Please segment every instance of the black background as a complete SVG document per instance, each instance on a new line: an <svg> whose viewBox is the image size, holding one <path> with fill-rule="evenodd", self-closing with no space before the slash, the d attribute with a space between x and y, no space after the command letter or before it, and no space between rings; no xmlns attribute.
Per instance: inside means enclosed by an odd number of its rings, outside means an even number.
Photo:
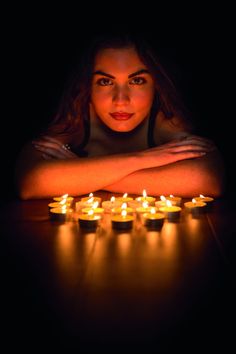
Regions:
<svg viewBox="0 0 236 354"><path fill-rule="evenodd" d="M147 3L127 10L123 4L103 5L99 4L96 8L92 4L87 8L75 9L68 5L50 9L41 7L29 8L22 7L6 10L3 14L4 23L2 30L2 80L3 95L1 128L1 137L3 192L3 198L15 197L13 179L14 163L19 150L23 144L34 136L50 119L54 113L58 104L67 78L76 62L80 52L90 39L98 33L128 29L144 34L157 48L166 67L171 74L182 93L186 103L196 119L202 135L212 138L220 149L226 162L228 174L227 190L233 193L235 175L232 171L234 166L234 105L233 62L233 25L231 19L232 8L206 7L199 4L190 8L179 8L175 9L170 6L163 10L158 5L155 11Z"/></svg>

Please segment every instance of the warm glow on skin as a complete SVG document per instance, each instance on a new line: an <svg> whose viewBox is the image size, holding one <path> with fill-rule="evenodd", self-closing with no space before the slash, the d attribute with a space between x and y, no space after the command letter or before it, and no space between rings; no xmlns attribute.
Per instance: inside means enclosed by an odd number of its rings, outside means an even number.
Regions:
<svg viewBox="0 0 236 354"><path fill-rule="evenodd" d="M154 82L146 67L139 58L134 48L123 48L121 49L105 49L99 52L96 57L95 62L92 84L91 97L91 104L96 114L106 126L115 131L122 132L127 132L132 130L138 126L144 119L148 117L152 105L154 94ZM117 120L112 117L110 113L125 112L133 115L128 120Z"/></svg>

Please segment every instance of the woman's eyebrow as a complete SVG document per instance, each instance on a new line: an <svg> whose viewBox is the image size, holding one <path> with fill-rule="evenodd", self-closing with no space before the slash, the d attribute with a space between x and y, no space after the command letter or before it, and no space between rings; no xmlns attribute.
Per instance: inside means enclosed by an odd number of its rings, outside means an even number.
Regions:
<svg viewBox="0 0 236 354"><path fill-rule="evenodd" d="M146 69L141 69L129 75L128 78L131 78L138 75L146 73L150 74L148 73L150 72ZM94 72L93 75L100 75L105 76L109 78L115 79L116 78L112 75L104 72L100 70L98 70Z"/></svg>

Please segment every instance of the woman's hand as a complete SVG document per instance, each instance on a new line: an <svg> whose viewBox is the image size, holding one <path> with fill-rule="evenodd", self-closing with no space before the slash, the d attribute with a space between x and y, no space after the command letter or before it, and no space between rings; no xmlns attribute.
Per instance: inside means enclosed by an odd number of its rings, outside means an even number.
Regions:
<svg viewBox="0 0 236 354"><path fill-rule="evenodd" d="M70 148L68 144L62 144L62 142L54 138L47 136L42 136L42 137L36 140L32 141L33 146L39 151L42 152L42 157L47 160L52 159L71 159L78 158L78 156L70 150Z"/></svg>
<svg viewBox="0 0 236 354"><path fill-rule="evenodd" d="M216 146L208 139L199 136L193 135L186 135L186 136L173 140L167 143L161 145L138 153L140 157L148 158L147 163L151 165L148 167L157 167L183 160L201 157L214 150L216 150Z"/></svg>

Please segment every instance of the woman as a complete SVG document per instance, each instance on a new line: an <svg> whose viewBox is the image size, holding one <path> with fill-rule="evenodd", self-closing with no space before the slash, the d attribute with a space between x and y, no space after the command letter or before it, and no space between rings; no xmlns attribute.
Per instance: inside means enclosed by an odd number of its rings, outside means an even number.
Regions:
<svg viewBox="0 0 236 354"><path fill-rule="evenodd" d="M205 138L195 135L193 126L173 84L148 45L142 40L127 36L101 38L95 40L85 56L80 70L65 93L56 116L46 132L32 142L26 144L19 157L16 168L16 179L19 196L23 199L50 197L67 193L71 195L82 195L101 189L114 192L139 194L145 188L150 195L172 194L190 197L201 193L217 197L223 193L224 168L219 152L212 142Z"/></svg>

